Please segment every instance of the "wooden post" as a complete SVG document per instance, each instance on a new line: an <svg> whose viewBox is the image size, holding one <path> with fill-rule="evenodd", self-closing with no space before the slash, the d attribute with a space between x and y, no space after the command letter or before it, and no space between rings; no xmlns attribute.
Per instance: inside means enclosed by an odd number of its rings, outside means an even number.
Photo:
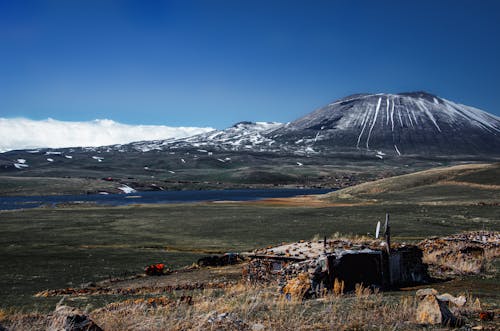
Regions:
<svg viewBox="0 0 500 331"><path fill-rule="evenodd" d="M391 241L390 240L391 233L390 232L389 213L386 213L385 230L384 237L385 235L386 246L387 252L390 256L390 249L391 251L390 245Z"/></svg>
<svg viewBox="0 0 500 331"><path fill-rule="evenodd" d="M384 235L386 243L387 259L387 267L388 275L389 287L392 287L392 283L391 266L391 258L390 237L390 230L389 213L386 213L385 230Z"/></svg>

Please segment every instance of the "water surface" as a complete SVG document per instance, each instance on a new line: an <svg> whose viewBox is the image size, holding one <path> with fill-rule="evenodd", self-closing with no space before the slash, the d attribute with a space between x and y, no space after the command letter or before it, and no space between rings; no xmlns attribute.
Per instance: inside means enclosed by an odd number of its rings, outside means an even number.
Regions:
<svg viewBox="0 0 500 331"><path fill-rule="evenodd" d="M32 208L43 206L55 206L59 204L72 203L88 203L101 205L118 206L138 203L143 204L152 204L156 203L160 204L171 203L189 203L207 201L249 201L270 198L284 198L305 195L323 194L333 191L329 189L297 189L242 189L220 190L175 191L167 191L139 192L127 194L100 194L78 195L61 195L39 196L18 196L0 197L0 210L6 210Z"/></svg>

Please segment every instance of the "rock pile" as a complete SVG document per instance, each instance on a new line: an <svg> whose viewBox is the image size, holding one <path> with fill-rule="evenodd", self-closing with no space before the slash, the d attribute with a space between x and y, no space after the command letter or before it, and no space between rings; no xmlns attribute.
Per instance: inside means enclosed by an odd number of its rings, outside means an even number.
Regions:
<svg viewBox="0 0 500 331"><path fill-rule="evenodd" d="M473 274L477 274L483 271L486 260L500 256L500 232L486 231L474 231L443 237L438 237L426 239L418 244L424 254L423 259L425 263L429 264L435 276L449 276Z"/></svg>

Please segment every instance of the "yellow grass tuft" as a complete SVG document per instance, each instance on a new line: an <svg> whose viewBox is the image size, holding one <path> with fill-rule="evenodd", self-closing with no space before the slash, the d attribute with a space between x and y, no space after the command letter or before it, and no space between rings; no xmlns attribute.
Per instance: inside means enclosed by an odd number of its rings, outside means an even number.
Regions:
<svg viewBox="0 0 500 331"><path fill-rule="evenodd" d="M344 294L344 281L340 281L336 278L335 277L333 289L333 294L336 296L340 296Z"/></svg>

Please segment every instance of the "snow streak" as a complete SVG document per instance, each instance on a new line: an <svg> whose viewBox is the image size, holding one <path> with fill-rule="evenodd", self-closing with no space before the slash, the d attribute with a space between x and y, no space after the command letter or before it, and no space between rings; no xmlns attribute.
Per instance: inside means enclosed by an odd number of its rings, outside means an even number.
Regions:
<svg viewBox="0 0 500 331"><path fill-rule="evenodd" d="M394 113L394 99L392 99L392 106L390 115L391 125L391 130L394 131L394 121L393 117Z"/></svg>
<svg viewBox="0 0 500 331"><path fill-rule="evenodd" d="M409 119L410 124L413 128L414 127L410 114L408 109L406 109L407 115Z"/></svg>
<svg viewBox="0 0 500 331"><path fill-rule="evenodd" d="M368 114L371 113L371 107L368 107L365 113L365 116L361 125L363 125L360 135L358 137L357 146L355 147L359 148L359 144L367 123L366 119L368 118Z"/></svg>
<svg viewBox="0 0 500 331"><path fill-rule="evenodd" d="M383 98L379 98L375 112L375 113L372 124L369 131L367 139L366 144L367 149L369 149L369 138L370 140L371 133L374 127L377 120L377 118L381 103L381 99Z"/></svg>
<svg viewBox="0 0 500 331"><path fill-rule="evenodd" d="M387 97L386 100L386 123L388 126L389 122L389 97Z"/></svg>
<svg viewBox="0 0 500 331"><path fill-rule="evenodd" d="M418 124L417 118L414 111L412 110L411 112L413 116L415 124L415 125L419 125Z"/></svg>
<svg viewBox="0 0 500 331"><path fill-rule="evenodd" d="M398 155L402 155L401 154L397 146L398 145L394 145L394 147L396 151L398 154Z"/></svg>

